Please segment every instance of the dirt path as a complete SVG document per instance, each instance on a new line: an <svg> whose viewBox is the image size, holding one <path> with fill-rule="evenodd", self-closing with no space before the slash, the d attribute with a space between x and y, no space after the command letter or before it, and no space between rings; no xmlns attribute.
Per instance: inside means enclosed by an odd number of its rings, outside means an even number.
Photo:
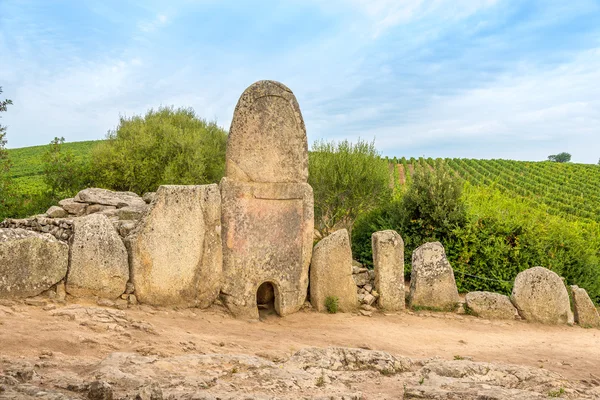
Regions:
<svg viewBox="0 0 600 400"><path fill-rule="evenodd" d="M5 358L36 357L45 352L61 353L68 357L101 359L113 351L170 356L188 353L212 353L287 356L303 348L311 346L322 347L332 346L357 347L386 351L394 355L415 358L439 357L450 360L457 356L478 361L508 363L541 368L556 372L571 380L590 379L590 374L600 377L600 330L563 326L546 326L518 321L490 321L468 316L424 312L420 314L404 313L366 317L346 314L328 315L306 310L284 318L270 317L263 321L250 322L232 319L220 306L206 310L180 310L155 309L144 306L121 311L131 322L111 321L111 317L91 317L82 306L80 314L73 314L72 306L44 310L40 307L22 305L0 306L0 356Z"/></svg>

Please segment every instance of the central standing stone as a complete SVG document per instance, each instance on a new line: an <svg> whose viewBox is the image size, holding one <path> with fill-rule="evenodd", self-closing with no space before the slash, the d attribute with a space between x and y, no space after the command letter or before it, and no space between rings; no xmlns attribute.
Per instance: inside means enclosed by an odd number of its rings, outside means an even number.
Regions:
<svg viewBox="0 0 600 400"><path fill-rule="evenodd" d="M272 81L259 81L250 86L241 96L235 110L227 143L226 176L221 182L222 208L223 269L224 277L222 292L224 302L233 314L241 317L258 318L257 290L264 283L270 283L274 290L276 312L281 316L297 311L303 304L306 298L308 282L308 272L312 251L312 239L314 224L313 192L308 182L308 148L305 127L297 100L291 91L282 84Z"/></svg>

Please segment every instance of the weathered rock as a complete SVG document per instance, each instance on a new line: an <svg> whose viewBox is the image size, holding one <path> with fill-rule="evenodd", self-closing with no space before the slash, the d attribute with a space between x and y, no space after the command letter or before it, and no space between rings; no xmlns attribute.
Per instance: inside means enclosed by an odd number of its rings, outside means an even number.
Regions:
<svg viewBox="0 0 600 400"><path fill-rule="evenodd" d="M84 203L76 202L73 198L70 198L59 201L59 205L66 211L70 214L72 214L76 216L80 216L85 214L88 205Z"/></svg>
<svg viewBox="0 0 600 400"><path fill-rule="evenodd" d="M149 207L145 205L143 206L130 206L124 207L118 210L118 216L120 220L137 220L141 219Z"/></svg>
<svg viewBox="0 0 600 400"><path fill-rule="evenodd" d="M123 221L114 221L113 224L115 228L118 232L121 237L127 237L135 228L137 224L137 221L125 220L121 220Z"/></svg>
<svg viewBox="0 0 600 400"><path fill-rule="evenodd" d="M155 305L174 305L207 307L217 298L222 280L222 255L220 229L221 222L220 217L221 204L219 189L216 184L199 186L161 186L158 190L151 208L129 237L132 282L135 288L137 298L140 302Z"/></svg>
<svg viewBox="0 0 600 400"><path fill-rule="evenodd" d="M46 211L46 215L51 218L63 218L68 216L68 212L66 211L61 207L56 206L52 206Z"/></svg>
<svg viewBox="0 0 600 400"><path fill-rule="evenodd" d="M413 253L412 260L412 267L409 298L408 301L410 307L427 307L444 310L451 310L455 309L459 301L458 293L452 268L446 257L444 247L438 242L424 244L416 249Z"/></svg>
<svg viewBox="0 0 600 400"><path fill-rule="evenodd" d="M113 400L113 390L110 384L106 382L102 381L94 381L89 385L88 398L91 400Z"/></svg>
<svg viewBox="0 0 600 400"><path fill-rule="evenodd" d="M561 278L554 272L542 267L534 267L519 273L515 279L512 294L512 302L517 308L521 317L529 321L551 324L567 324L570 310L570 303L567 290Z"/></svg>
<svg viewBox="0 0 600 400"><path fill-rule="evenodd" d="M222 301L234 315L249 318L258 318L256 298L258 288L267 282L273 286L275 311L282 316L299 310L305 301L308 282L308 271L311 259L314 230L314 204L312 188L307 184L308 170L308 157L306 132L298 104L292 92L280 83L269 81L260 81L250 86L241 96L234 114L227 144L226 177L221 182L223 234L223 260L224 282L222 293Z"/></svg>
<svg viewBox="0 0 600 400"><path fill-rule="evenodd" d="M310 273L310 297L313 307L320 311L326 311L325 302L327 297L337 297L340 310L344 312L355 311L358 306L356 287L352 278L352 256L348 233L345 229L341 229L324 238L314 247Z"/></svg>
<svg viewBox="0 0 600 400"><path fill-rule="evenodd" d="M508 296L503 295L496 293L480 291L467 293L465 299L467 307L476 315L488 319L514 319L517 314L516 309L511 302Z"/></svg>
<svg viewBox="0 0 600 400"><path fill-rule="evenodd" d="M106 211L112 210L116 210L118 208L115 206L106 205L98 204L89 204L85 212L87 215L96 213L100 213Z"/></svg>
<svg viewBox="0 0 600 400"><path fill-rule="evenodd" d="M69 252L68 245L47 234L42 234L22 229L0 229L0 298L24 298L38 295L63 279L67 272Z"/></svg>
<svg viewBox="0 0 600 400"><path fill-rule="evenodd" d="M400 235L396 232L392 230L387 230L383 231L372 233L372 246L375 276L375 285L380 295L378 302L380 307L384 310L389 311L396 311L405 309L404 270L404 243Z"/></svg>
<svg viewBox="0 0 600 400"><path fill-rule="evenodd" d="M75 196L74 201L82 203L97 204L110 206L114 206L120 208L128 206L143 206L146 204L142 198L133 192L116 192L105 189L95 188L88 188L81 191Z"/></svg>
<svg viewBox="0 0 600 400"><path fill-rule="evenodd" d="M593 327L600 328L600 317L598 312L585 289L581 288L576 285L570 286L573 300L574 312L574 319L581 327Z"/></svg>
<svg viewBox="0 0 600 400"><path fill-rule="evenodd" d="M150 204L154 199L156 195L156 192L148 192L143 194L142 198L145 202L146 204Z"/></svg>
<svg viewBox="0 0 600 400"><path fill-rule="evenodd" d="M297 100L291 90L279 82L269 81L259 81L247 88L241 96L235 110L227 143L226 175L229 179L242 182L306 183L308 176L308 148L305 127Z"/></svg>
<svg viewBox="0 0 600 400"><path fill-rule="evenodd" d="M352 274L354 281L357 286L362 287L368 284L369 284L370 280L369 279L369 275L367 271L363 272L357 273Z"/></svg>
<svg viewBox="0 0 600 400"><path fill-rule="evenodd" d="M114 299L118 297L124 292L126 284L129 278L129 268L127 251L118 233L105 215L93 214L88 216L76 219L74 225L74 233L71 246L71 256L69 272L66 284L66 289L69 294L78 297L90 297L97 296L103 298Z"/></svg>

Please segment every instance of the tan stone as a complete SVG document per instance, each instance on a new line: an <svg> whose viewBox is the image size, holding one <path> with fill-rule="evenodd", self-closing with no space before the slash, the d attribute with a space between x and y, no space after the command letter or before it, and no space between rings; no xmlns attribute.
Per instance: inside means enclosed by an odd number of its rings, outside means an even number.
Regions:
<svg viewBox="0 0 600 400"><path fill-rule="evenodd" d="M88 188L81 191L75 196L74 201L82 203L96 204L119 207L119 208L129 206L143 206L146 204L144 200L134 192L117 192L99 188Z"/></svg>
<svg viewBox="0 0 600 400"><path fill-rule="evenodd" d="M585 289L581 288L576 285L570 286L573 300L574 312L574 319L581 327L593 327L600 328L600 317L597 310Z"/></svg>
<svg viewBox="0 0 600 400"><path fill-rule="evenodd" d="M46 212L47 216L51 218L63 218L68 216L68 212L66 211L61 207L55 206L51 206Z"/></svg>
<svg viewBox="0 0 600 400"><path fill-rule="evenodd" d="M304 122L296 99L291 90L279 82L269 81L259 81L247 88L241 96L235 109L227 144L226 175L231 180L253 182L275 182L300 183L308 181L308 148Z"/></svg>
<svg viewBox="0 0 600 400"><path fill-rule="evenodd" d="M139 302L155 305L171 305L208 307L218 296L222 274L222 258L220 228L220 215L221 205L219 189L216 184L197 186L160 186L150 208L128 239L130 251L132 282L135 287L135 294Z"/></svg>
<svg viewBox="0 0 600 400"><path fill-rule="evenodd" d="M529 321L551 324L566 324L569 322L570 304L568 293L564 283L560 277L554 272L542 267L534 267L519 273L515 279L511 298L513 303L517 308L521 317Z"/></svg>
<svg viewBox="0 0 600 400"><path fill-rule="evenodd" d="M412 267L409 298L408 303L410 307L426 307L444 310L450 310L455 308L459 301L459 297L452 268L446 257L445 250L441 243L437 242L423 244L414 251L412 257Z"/></svg>
<svg viewBox="0 0 600 400"><path fill-rule="evenodd" d="M488 319L514 319L517 314L517 310L511 302L508 296L496 293L480 291L468 293L465 298L467 307L477 316Z"/></svg>
<svg viewBox="0 0 600 400"><path fill-rule="evenodd" d="M320 311L326 311L325 302L327 297L337 297L340 311L345 312L351 312L356 310L358 306L358 299L356 289L352 275L352 255L348 233L345 229L341 229L324 238L314 247L310 273L310 297L313 307Z"/></svg>
<svg viewBox="0 0 600 400"><path fill-rule="evenodd" d="M65 277L68 265L68 245L59 241L52 236L22 229L0 229L0 298L22 298L35 296L47 290Z"/></svg>
<svg viewBox="0 0 600 400"><path fill-rule="evenodd" d="M70 198L59 201L59 205L66 211L70 214L72 214L76 216L80 216L85 214L88 205L84 203L76 202L73 198Z"/></svg>
<svg viewBox="0 0 600 400"><path fill-rule="evenodd" d="M311 256L314 224L313 195L312 188L307 184L267 183L247 183L233 181L226 177L221 181L223 236L223 269L224 279L222 291L225 304L235 316L249 318L258 318L256 297L258 288L267 281L273 285L275 296L275 309L279 315L287 315L300 309L306 298L308 282L308 272Z"/></svg>
<svg viewBox="0 0 600 400"><path fill-rule="evenodd" d="M66 282L66 292L75 297L98 297L110 299L114 299L118 297L124 292L126 283L129 278L129 268L127 251L117 231L106 216L99 214L93 214L74 219L74 232L71 245L71 251L69 271Z"/></svg>
<svg viewBox="0 0 600 400"><path fill-rule="evenodd" d="M404 270L404 243L400 235L396 232L392 230L387 230L383 231L372 233L372 246L375 276L375 286L380 296L378 300L380 306L383 310L390 311L397 311L405 309Z"/></svg>

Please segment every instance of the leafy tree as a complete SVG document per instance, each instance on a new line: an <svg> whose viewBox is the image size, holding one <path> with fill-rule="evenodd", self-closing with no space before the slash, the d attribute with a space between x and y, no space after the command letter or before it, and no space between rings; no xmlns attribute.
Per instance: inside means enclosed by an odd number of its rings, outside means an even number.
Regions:
<svg viewBox="0 0 600 400"><path fill-rule="evenodd" d="M4 216L7 212L10 203L12 190L10 175L11 162L5 146L7 142L6 137L6 127L0 125L0 215ZM12 104L11 100L5 99L7 100L0 100L0 112L7 112L7 106ZM0 94L2 93L2 89L0 86Z"/></svg>
<svg viewBox="0 0 600 400"><path fill-rule="evenodd" d="M93 149L90 166L90 174L96 186L117 190L133 191L139 194L156 190L161 184L202 184L218 182L224 174L226 139L226 132L214 123L197 118L193 110L184 108L161 107L157 110L150 109L145 116L136 116L129 118L122 117L116 130L109 132L106 140Z"/></svg>
<svg viewBox="0 0 600 400"><path fill-rule="evenodd" d="M63 145L65 141L64 137L56 137L50 142L48 150L44 153L42 158L43 162L44 180L50 189L50 194L53 199L57 199L65 197L70 197L83 188L85 179L84 166L76 161L74 154L71 150L65 150Z"/></svg>
<svg viewBox="0 0 600 400"><path fill-rule="evenodd" d="M570 162L571 158L571 154L564 152L562 152L556 155L552 155L548 156L548 160L551 161L555 162L564 163Z"/></svg>
<svg viewBox="0 0 600 400"><path fill-rule="evenodd" d="M390 186L391 182L388 162L381 158L373 143L359 140L354 144L346 140L338 143L334 142L316 141L309 156L309 182L313 189L315 200L315 227L321 234L326 235L339 228L346 228L351 232L355 219L360 215L380 205L384 201L390 198L391 190Z"/></svg>

